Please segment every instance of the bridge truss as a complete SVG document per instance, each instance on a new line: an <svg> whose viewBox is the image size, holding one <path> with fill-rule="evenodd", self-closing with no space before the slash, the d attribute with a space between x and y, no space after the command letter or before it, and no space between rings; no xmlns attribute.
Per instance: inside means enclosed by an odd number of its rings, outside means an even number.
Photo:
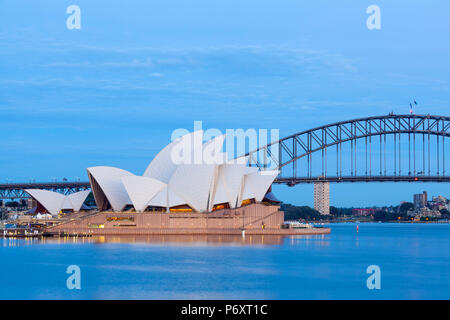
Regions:
<svg viewBox="0 0 450 320"><path fill-rule="evenodd" d="M300 132L271 143L258 149L248 153L250 165L265 169L277 169L281 172L275 182L292 186L299 183L310 183L319 181L338 182L404 181L411 182L420 181L427 182L450 182L450 177L446 173L447 161L445 156L449 149L450 123L450 117L427 115L390 115L364 118L339 122Z"/></svg>
<svg viewBox="0 0 450 320"><path fill-rule="evenodd" d="M427 115L397 115L392 114L385 116L369 117L335 123L300 132L276 141L248 153L250 165L265 169L277 169L281 172L274 182L293 186L299 183L334 182L450 182L446 169L450 165L447 161L446 154L450 148L449 142L450 130L450 117ZM29 197L23 189L43 189L67 194L91 188L88 182L53 182L51 183L32 183L0 184L0 199L24 199Z"/></svg>
<svg viewBox="0 0 450 320"><path fill-rule="evenodd" d="M58 192L64 194L69 194L80 191L90 189L90 186L88 182L53 182L49 183L22 183L0 184L0 199L7 199L11 200L18 199L24 199L29 198L29 195L23 190L28 189L41 189Z"/></svg>

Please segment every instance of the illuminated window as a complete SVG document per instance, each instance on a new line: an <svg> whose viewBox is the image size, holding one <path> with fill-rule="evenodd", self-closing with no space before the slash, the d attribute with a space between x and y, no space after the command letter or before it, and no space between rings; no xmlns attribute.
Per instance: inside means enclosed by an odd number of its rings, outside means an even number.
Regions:
<svg viewBox="0 0 450 320"><path fill-rule="evenodd" d="M104 224L88 224L88 228L104 228Z"/></svg>
<svg viewBox="0 0 450 320"><path fill-rule="evenodd" d="M228 209L230 208L229 203L221 203L223 204L218 204L213 207L212 210L213 211L224 209Z"/></svg>
<svg viewBox="0 0 450 320"><path fill-rule="evenodd" d="M107 217L107 219L105 219L109 222L114 221L128 221L132 222L134 221L134 217Z"/></svg>
<svg viewBox="0 0 450 320"><path fill-rule="evenodd" d="M245 206L250 204L255 203L255 199L253 198L251 199L247 199L242 201L242 206Z"/></svg>
<svg viewBox="0 0 450 320"><path fill-rule="evenodd" d="M183 205L179 206L173 207L170 208L170 212L191 212L193 211L191 207L187 205Z"/></svg>

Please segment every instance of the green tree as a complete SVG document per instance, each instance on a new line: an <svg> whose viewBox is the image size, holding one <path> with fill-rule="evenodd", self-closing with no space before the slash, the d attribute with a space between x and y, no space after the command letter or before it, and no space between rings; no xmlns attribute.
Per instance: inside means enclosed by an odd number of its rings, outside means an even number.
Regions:
<svg viewBox="0 0 450 320"><path fill-rule="evenodd" d="M8 219L8 215L6 211L0 209L0 220L6 220Z"/></svg>
<svg viewBox="0 0 450 320"><path fill-rule="evenodd" d="M444 208L440 210L440 212L442 216L443 217L447 218L450 217L450 212L445 208Z"/></svg>
<svg viewBox="0 0 450 320"><path fill-rule="evenodd" d="M339 208L332 206L330 206L330 214L334 216L341 216L345 215L349 216L352 215L353 208Z"/></svg>
<svg viewBox="0 0 450 320"><path fill-rule="evenodd" d="M407 212L410 211L414 210L414 204L409 202L405 202L401 204L399 208L399 213L402 215L406 215Z"/></svg>
<svg viewBox="0 0 450 320"><path fill-rule="evenodd" d="M11 202L6 202L5 205L7 207L16 208L20 206L19 202L15 201L9 201Z"/></svg>
<svg viewBox="0 0 450 320"><path fill-rule="evenodd" d="M321 215L317 210L313 209L308 206L295 206L290 204L286 204L282 203L281 205L281 209L280 210L284 211L285 215L285 220L296 220L300 219L307 220L318 220L327 219L330 217Z"/></svg>
<svg viewBox="0 0 450 320"><path fill-rule="evenodd" d="M374 220L377 221L386 221L387 219L386 212L380 210L376 210L378 211L375 211L374 216Z"/></svg>

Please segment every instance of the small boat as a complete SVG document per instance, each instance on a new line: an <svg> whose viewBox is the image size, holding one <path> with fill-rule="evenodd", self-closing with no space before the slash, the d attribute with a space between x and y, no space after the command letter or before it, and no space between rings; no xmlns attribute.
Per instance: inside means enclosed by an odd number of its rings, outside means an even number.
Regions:
<svg viewBox="0 0 450 320"><path fill-rule="evenodd" d="M290 227L288 228L297 229L308 229L313 228L313 225L308 223L303 223L296 221L286 221L286 224Z"/></svg>

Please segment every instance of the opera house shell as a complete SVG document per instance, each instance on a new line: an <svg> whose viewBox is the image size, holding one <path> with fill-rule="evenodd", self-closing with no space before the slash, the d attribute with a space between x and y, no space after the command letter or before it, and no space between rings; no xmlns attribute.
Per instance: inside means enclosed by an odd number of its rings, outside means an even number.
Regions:
<svg viewBox="0 0 450 320"><path fill-rule="evenodd" d="M256 168L247 166L248 158L243 158L229 160L227 154L222 152L225 136L220 136L203 143L203 131L196 131L176 139L159 152L149 165L141 177L122 169L103 166L87 168L92 191L99 211L113 211L117 212L128 211L144 212L149 211L172 212L210 212L220 209L231 209L240 207L244 204L261 202L278 174L278 171L260 171Z"/></svg>
<svg viewBox="0 0 450 320"><path fill-rule="evenodd" d="M64 195L60 193L45 190L35 189L25 189L25 191L38 203L36 213L40 213L47 212L53 216L57 216L60 212L78 212L81 208L86 199L90 192L89 190L82 191L78 192L68 195Z"/></svg>

